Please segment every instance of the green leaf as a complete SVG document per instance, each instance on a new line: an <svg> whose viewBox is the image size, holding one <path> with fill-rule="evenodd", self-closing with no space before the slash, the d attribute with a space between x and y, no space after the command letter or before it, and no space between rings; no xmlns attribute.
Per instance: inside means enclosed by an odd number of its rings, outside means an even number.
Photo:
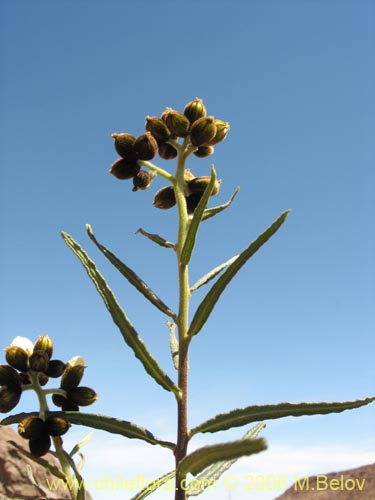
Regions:
<svg viewBox="0 0 375 500"><path fill-rule="evenodd" d="M226 270L214 284L209 291L197 309L194 316L189 329L188 334L190 336L196 335L201 329L207 320L218 300L221 294L232 279L242 267L271 237L280 227L284 222L290 210L287 210L263 233L244 250Z"/></svg>
<svg viewBox="0 0 375 500"><path fill-rule="evenodd" d="M211 172L211 177L210 181L205 190L201 198L197 207L194 212L194 215L190 223L188 231L181 253L180 258L180 262L185 265L189 263L195 244L198 230L203 214L208 202L215 184L216 180L216 172L213 165L212 167Z"/></svg>
<svg viewBox="0 0 375 500"><path fill-rule="evenodd" d="M65 450L61 450L65 458L73 471L76 478L76 485L78 486L76 499L79 500L85 500L86 497L85 492L85 482L78 469L72 457Z"/></svg>
<svg viewBox="0 0 375 500"><path fill-rule="evenodd" d="M212 464L218 462L231 460L257 453L264 451L267 447L266 441L262 438L258 439L251 439L234 441L225 443L208 446L199 449L186 456L180 463L178 467L181 474L185 475L189 473L193 474L194 476Z"/></svg>
<svg viewBox="0 0 375 500"><path fill-rule="evenodd" d="M191 293L207 283L213 279L221 272L236 260L236 259L240 256L236 255L224 263L218 266L205 275L196 282L190 289Z"/></svg>
<svg viewBox="0 0 375 500"><path fill-rule="evenodd" d="M172 318L176 321L176 315L153 291L134 271L127 266L103 245L99 243L94 234L90 225L88 223L85 227L90 238L98 248L105 256L120 272L142 295L161 311Z"/></svg>
<svg viewBox="0 0 375 500"><path fill-rule="evenodd" d="M172 471L157 479L148 485L129 500L142 500L155 491L161 487L161 486L169 481L175 477L175 471Z"/></svg>
<svg viewBox="0 0 375 500"><path fill-rule="evenodd" d="M65 416L72 424L81 425L89 427L124 436L131 439L140 439L154 445L159 445L172 450L172 452L175 448L175 444L170 442L158 439L148 430L134 423L112 417L101 415L78 412L60 412L48 412L48 416ZM1 425L8 425L18 423L23 419L29 416L37 416L38 412L32 412L30 413L21 413L7 417L1 421Z"/></svg>
<svg viewBox="0 0 375 500"><path fill-rule="evenodd" d="M218 206L206 209L203 214L202 219L202 220L206 220L216 215L224 210L229 207L240 190L238 186L235 191L229 200L225 204Z"/></svg>
<svg viewBox="0 0 375 500"><path fill-rule="evenodd" d="M136 232L135 234L139 233L146 237L152 241L163 247L173 249L175 248L175 244L172 243L168 241L156 234L146 232L146 231L141 228L139 228Z"/></svg>
<svg viewBox="0 0 375 500"><path fill-rule="evenodd" d="M295 403L283 403L267 405L251 406L245 408L233 410L227 413L220 414L204 422L191 430L190 435L192 436L198 433L223 431L235 427L243 426L255 421L276 419L291 416L323 415L321 414L339 413L344 411L361 407L375 401L375 396L370 398L341 402Z"/></svg>
<svg viewBox="0 0 375 500"><path fill-rule="evenodd" d="M236 463L237 459L233 459L231 460L218 462L205 469L195 480L188 484L187 489L187 496L197 496L205 491L206 489L215 484L215 483L230 467ZM257 424L248 431L245 434L240 440L251 439L255 439L261 431L266 425L262 422Z"/></svg>
<svg viewBox="0 0 375 500"><path fill-rule="evenodd" d="M171 354L174 367L177 371L179 368L179 344L175 334L175 327L176 327L175 323L170 323L172 322L167 321L167 325L169 329L170 333L169 338L170 348L170 352Z"/></svg>
<svg viewBox="0 0 375 500"><path fill-rule="evenodd" d="M42 489L36 481L34 477L32 469L30 465L28 464L26 464L26 469L27 475L30 481L33 485L43 496L47 498L46 492Z"/></svg>
<svg viewBox="0 0 375 500"><path fill-rule="evenodd" d="M125 341L143 365L147 373L160 385L166 390L173 392L180 399L180 390L165 373L151 354L131 323L123 310L118 303L115 296L103 277L98 270L95 264L81 247L71 236L63 232L62 235L63 239L79 259L96 287L115 323L118 327Z"/></svg>
<svg viewBox="0 0 375 500"><path fill-rule="evenodd" d="M81 449L92 437L94 433L94 431L91 431L91 432L76 444L69 453L71 457L72 457L81 450Z"/></svg>

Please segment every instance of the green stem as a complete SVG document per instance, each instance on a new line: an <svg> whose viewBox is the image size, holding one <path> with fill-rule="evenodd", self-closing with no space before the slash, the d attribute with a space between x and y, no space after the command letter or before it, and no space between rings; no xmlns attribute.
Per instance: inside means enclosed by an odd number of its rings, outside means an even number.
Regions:
<svg viewBox="0 0 375 500"><path fill-rule="evenodd" d="M174 177L170 173L154 164L148 161L143 160L138 162L139 164L140 165L150 169L167 180L173 183L174 181Z"/></svg>

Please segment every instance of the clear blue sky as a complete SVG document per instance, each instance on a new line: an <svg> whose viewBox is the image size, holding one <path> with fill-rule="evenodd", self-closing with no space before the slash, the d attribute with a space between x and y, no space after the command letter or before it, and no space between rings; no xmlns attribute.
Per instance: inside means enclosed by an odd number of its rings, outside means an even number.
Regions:
<svg viewBox="0 0 375 500"><path fill-rule="evenodd" d="M180 110L195 96L202 97L210 113L232 124L230 134L210 159L190 161L195 175L208 175L212 160L223 183L215 203L226 201L238 184L242 190L230 209L202 226L191 269L192 281L241 250L287 208L294 210L278 234L260 251L228 288L207 324L192 346L191 361L190 421L193 425L219 412L255 403L354 399L374 394L374 350L375 246L374 227L375 149L374 145L375 7L371 0L205 1L78 1L1 1L0 159L1 293L0 338L4 348L17 334L35 339L39 334L48 334L55 340L56 352L65 360L77 354L85 356L88 366L85 381L100 392L100 400L90 410L138 422L157 434L174 438L174 399L149 379L122 339L85 272L59 236L62 229L81 242L103 272L143 339L169 374L174 377L164 319L117 274L92 245L85 232L85 223L91 223L96 237L143 277L171 307L176 307L176 268L172 253L133 233L140 227L175 240L177 214L152 208L153 193L164 184L159 178L148 191L132 193L130 183L116 181L107 171L116 157L111 132L142 133L145 115L160 115L166 106ZM293 419L270 423L265 433L271 450L291 444L296 450L315 445L352 444L360 462L370 443L374 452L374 406L336 416ZM91 476L103 450L97 443L86 468ZM281 454L271 473L280 474L287 458ZM25 398L19 409L33 409L34 400ZM323 465L328 471L343 465L333 460ZM242 428L227 436L241 436ZM175 164L159 161L166 169ZM105 447L105 437L96 437Z"/></svg>

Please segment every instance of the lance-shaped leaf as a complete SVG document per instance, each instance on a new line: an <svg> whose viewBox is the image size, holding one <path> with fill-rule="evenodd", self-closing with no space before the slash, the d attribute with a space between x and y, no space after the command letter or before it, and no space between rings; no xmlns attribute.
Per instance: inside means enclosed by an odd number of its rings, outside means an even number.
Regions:
<svg viewBox="0 0 375 500"><path fill-rule="evenodd" d="M105 256L120 272L142 295L161 311L172 318L176 321L176 315L155 293L135 272L126 265L104 246L98 242L92 230L91 226L87 223L86 228L87 232L90 238L98 248Z"/></svg>
<svg viewBox="0 0 375 500"><path fill-rule="evenodd" d="M232 279L242 267L271 237L280 227L284 222L290 210L287 210L263 233L244 250L233 262L213 285L197 309L189 328L188 335L191 336L196 335L201 329L207 320L218 300L221 294Z"/></svg>
<svg viewBox="0 0 375 500"><path fill-rule="evenodd" d="M267 447L266 441L262 438L258 439L246 440L241 440L208 446L196 450L182 459L178 467L179 471L183 475L190 473L194 475L194 476L214 463L237 459L243 456L247 456L264 451Z"/></svg>
<svg viewBox="0 0 375 500"><path fill-rule="evenodd" d="M276 419L291 416L299 416L318 415L334 413L339 413L344 411L361 407L375 401L375 396L370 398L341 402L323 402L287 403L283 403L267 405L257 405L231 411L227 413L220 414L204 422L191 430L190 435L192 436L198 433L223 431L235 427L243 426L255 421Z"/></svg>
<svg viewBox="0 0 375 500"><path fill-rule="evenodd" d="M207 283L213 279L238 258L238 254L224 263L218 266L209 272L197 281L190 289L191 293Z"/></svg>
<svg viewBox="0 0 375 500"><path fill-rule="evenodd" d="M153 445L158 445L173 450L175 449L175 444L170 442L161 440L157 438L148 430L134 423L116 418L97 414L91 414L71 411L67 412L48 412L48 416L64 416L73 424L85 426L124 436L131 439L139 439L147 442ZM8 425L18 423L25 418L31 416L38 416L38 412L22 413L12 415L7 417L0 422L1 425Z"/></svg>
<svg viewBox="0 0 375 500"><path fill-rule="evenodd" d="M180 395L180 390L165 373L151 354L123 310L118 303L115 296L103 277L98 270L95 264L77 242L69 235L63 232L62 236L67 245L69 246L81 262L98 291L103 300L115 323L118 327L125 341L143 365L147 373L159 384L165 389L174 393L179 399Z"/></svg>
<svg viewBox="0 0 375 500"><path fill-rule="evenodd" d="M47 498L47 494L46 493L43 489L37 482L34 476L31 466L28 464L26 464L26 469L27 475L30 481L34 486L43 496Z"/></svg>
<svg viewBox="0 0 375 500"><path fill-rule="evenodd" d="M170 323L172 322L167 321L167 325L169 329L170 333L169 338L170 348L170 352L171 354L174 367L177 371L179 368L179 344L175 334L175 323Z"/></svg>
<svg viewBox="0 0 375 500"><path fill-rule="evenodd" d="M213 165L211 171L211 177L210 181L205 190L201 198L197 207L194 212L194 215L190 223L188 231L181 253L180 258L180 262L186 265L189 263L195 244L198 230L203 214L215 185L216 179L216 172Z"/></svg>
<svg viewBox="0 0 375 500"><path fill-rule="evenodd" d="M175 248L175 244L172 243L168 241L156 234L146 232L146 231L141 228L139 228L136 232L135 234L139 233L146 237L152 241L163 247L173 249Z"/></svg>
<svg viewBox="0 0 375 500"><path fill-rule="evenodd" d="M77 492L76 499L79 500L85 500L86 496L85 491L85 482L78 469L72 457L64 450L62 450L63 456L64 454L65 459L69 464L74 473L76 480Z"/></svg>
<svg viewBox="0 0 375 500"><path fill-rule="evenodd" d="M218 462L212 465L203 471L195 480L188 484L187 489L187 496L197 496L205 491L205 489L210 488L230 467L236 463L238 459L237 458L231 460ZM240 440L251 439L255 439L263 428L266 426L264 423L259 423L250 429Z"/></svg>
<svg viewBox="0 0 375 500"><path fill-rule="evenodd" d="M91 439L94 433L94 431L91 431L88 435L78 442L72 449L69 454L72 457L76 454L80 452L81 448Z"/></svg>
<svg viewBox="0 0 375 500"><path fill-rule="evenodd" d="M158 489L164 484L171 480L175 477L175 471L172 471L168 473L159 478L145 486L143 489L130 499L131 500L142 500Z"/></svg>
<svg viewBox="0 0 375 500"><path fill-rule="evenodd" d="M229 200L225 204L206 209L203 214L202 219L202 220L206 220L216 215L224 210L229 207L240 190L239 186L237 188Z"/></svg>

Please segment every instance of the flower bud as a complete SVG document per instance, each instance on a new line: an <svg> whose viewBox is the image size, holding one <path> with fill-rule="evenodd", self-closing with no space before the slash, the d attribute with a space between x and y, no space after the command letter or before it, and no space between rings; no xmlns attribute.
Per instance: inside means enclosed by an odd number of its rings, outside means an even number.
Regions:
<svg viewBox="0 0 375 500"><path fill-rule="evenodd" d="M190 122L186 116L170 108L166 108L161 117L166 124L171 133L179 137L183 137L187 136L190 126Z"/></svg>
<svg viewBox="0 0 375 500"><path fill-rule="evenodd" d="M200 200L202 196L202 194L194 193L186 197L186 201L187 209L188 214L193 214L198 205Z"/></svg>
<svg viewBox="0 0 375 500"><path fill-rule="evenodd" d="M156 208L163 209L168 209L172 207L176 204L176 201L174 189L172 186L168 186L159 190L155 195L154 199L153 204Z"/></svg>
<svg viewBox="0 0 375 500"><path fill-rule="evenodd" d="M210 116L201 118L195 121L191 127L190 134L190 138L193 145L198 147L208 145L213 138L215 137L217 130L214 117Z"/></svg>
<svg viewBox="0 0 375 500"><path fill-rule="evenodd" d="M137 159L134 154L133 156L126 158L121 158L117 160L113 163L109 172L117 178L121 180L125 180L130 179L141 169L137 162Z"/></svg>
<svg viewBox="0 0 375 500"><path fill-rule="evenodd" d="M83 377L85 368L83 358L79 363L75 363L74 358L68 362L62 375L60 387L66 391L68 390L77 387L81 381Z"/></svg>
<svg viewBox="0 0 375 500"><path fill-rule="evenodd" d="M150 185L152 181L155 176L151 172L140 170L133 178L133 184L134 186L132 190L134 192L138 190L138 189L143 190L147 189Z"/></svg>
<svg viewBox="0 0 375 500"><path fill-rule="evenodd" d="M62 407L67 400L63 395L57 394L52 394L52 400L55 405L56 406L60 408L62 408Z"/></svg>
<svg viewBox="0 0 375 500"><path fill-rule="evenodd" d="M53 378L57 378L61 376L65 369L66 365L60 360L50 360L48 368L45 372L46 375Z"/></svg>
<svg viewBox="0 0 375 500"><path fill-rule="evenodd" d="M167 143L164 143L159 145L158 153L161 158L165 160L170 160L176 158L178 153L176 149L171 145Z"/></svg>
<svg viewBox="0 0 375 500"><path fill-rule="evenodd" d="M40 336L37 340L34 345L33 352L38 351L43 351L48 355L48 359L52 358L53 348L53 343L49 336L45 335L47 336Z"/></svg>
<svg viewBox="0 0 375 500"><path fill-rule="evenodd" d="M137 138L134 144L134 151L137 155L138 159L146 161L150 160L154 158L156 154L158 149L158 145L156 140L149 131Z"/></svg>
<svg viewBox="0 0 375 500"><path fill-rule="evenodd" d="M166 142L169 138L171 134L165 122L161 118L146 116L146 124L145 126L146 130L150 132L155 139L159 145Z"/></svg>
<svg viewBox="0 0 375 500"><path fill-rule="evenodd" d="M45 373L41 372L39 372L38 375L38 379L40 386L44 386L48 383L49 379L49 378Z"/></svg>
<svg viewBox="0 0 375 500"><path fill-rule="evenodd" d="M33 439L29 441L29 448L32 455L36 457L40 457L44 455L49 451L51 444L51 440L50 436L46 433L41 436L41 437L37 439Z"/></svg>
<svg viewBox="0 0 375 500"><path fill-rule="evenodd" d="M197 193L202 195L207 187L211 180L209 176L204 176L200 177L197 177L188 182L188 186L191 193ZM219 191L221 185L220 181L216 180L211 195L212 196L216 195Z"/></svg>
<svg viewBox="0 0 375 500"><path fill-rule="evenodd" d="M82 406L86 406L90 405L96 401L99 395L92 389L88 387L77 387L67 391L67 398L69 402L74 405Z"/></svg>
<svg viewBox="0 0 375 500"><path fill-rule="evenodd" d="M15 346L10 346L5 349L7 363L19 371L24 372L29 369L29 356L28 352L21 347Z"/></svg>
<svg viewBox="0 0 375 500"><path fill-rule="evenodd" d="M68 431L71 426L71 425L66 418L57 416L51 416L46 419L45 424L45 429L48 434L52 436L60 436L64 434Z"/></svg>
<svg viewBox="0 0 375 500"><path fill-rule="evenodd" d="M49 363L49 357L47 353L45 351L41 350L34 350L34 351L29 360L30 368L35 371L39 372L43 372L47 370Z"/></svg>
<svg viewBox="0 0 375 500"><path fill-rule="evenodd" d="M118 134L115 133L111 135L115 140L114 145L117 152L120 156L124 158L132 154L133 150L133 146L135 142L136 138L135 137L131 135L126 133L122 133Z"/></svg>
<svg viewBox="0 0 375 500"><path fill-rule="evenodd" d="M190 102L185 106L184 110L184 114L189 120L192 125L196 120L197 120L203 117L206 117L206 108L203 103L202 99L198 98L196 98L196 99Z"/></svg>
<svg viewBox="0 0 375 500"><path fill-rule="evenodd" d="M37 439L41 437L45 432L44 427L45 423L41 418L37 417L27 417L21 421L18 426L18 432L20 436L26 439Z"/></svg>
<svg viewBox="0 0 375 500"><path fill-rule="evenodd" d="M194 174L189 170L191 169L185 169L184 172L184 181L187 182L193 179L194 178L195 178Z"/></svg>
<svg viewBox="0 0 375 500"><path fill-rule="evenodd" d="M198 157L201 158L203 158L212 155L214 152L214 147L212 146L201 146L196 150L195 150L193 154Z"/></svg>
<svg viewBox="0 0 375 500"><path fill-rule="evenodd" d="M8 365L0 365L0 386L7 385L14 385L19 386L23 383L21 377L15 369Z"/></svg>
<svg viewBox="0 0 375 500"><path fill-rule="evenodd" d="M216 133L213 139L209 143L211 146L216 144L224 140L226 137L230 129L230 126L228 122L224 122L221 120L215 120L216 128Z"/></svg>
<svg viewBox="0 0 375 500"><path fill-rule="evenodd" d="M6 413L10 411L16 407L20 399L22 392L21 386L11 385L9 386L4 386L0 387L0 413Z"/></svg>

